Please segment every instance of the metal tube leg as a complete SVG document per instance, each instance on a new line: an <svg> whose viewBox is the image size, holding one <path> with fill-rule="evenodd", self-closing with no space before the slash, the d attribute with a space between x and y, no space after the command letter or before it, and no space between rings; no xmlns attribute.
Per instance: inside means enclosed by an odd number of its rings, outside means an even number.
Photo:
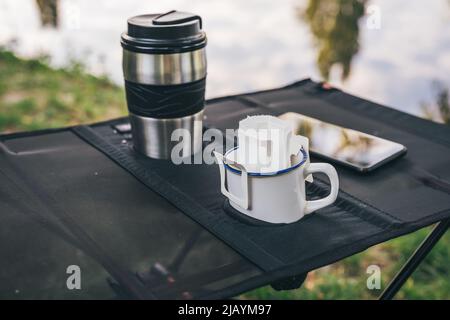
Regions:
<svg viewBox="0 0 450 320"><path fill-rule="evenodd" d="M378 299L383 300L389 300L393 298L407 280L428 254L433 248L442 236L444 235L448 228L450 223L450 219L446 219L439 222L416 250L389 284Z"/></svg>
<svg viewBox="0 0 450 320"><path fill-rule="evenodd" d="M187 255L202 234L202 230L195 230L195 231L188 239L185 243L183 247L179 252L172 262L169 267L169 270L173 273L177 273L179 270Z"/></svg>

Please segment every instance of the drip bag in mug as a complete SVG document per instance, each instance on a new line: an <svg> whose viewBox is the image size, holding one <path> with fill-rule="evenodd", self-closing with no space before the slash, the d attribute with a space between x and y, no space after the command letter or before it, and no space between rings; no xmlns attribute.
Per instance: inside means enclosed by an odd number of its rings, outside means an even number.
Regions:
<svg viewBox="0 0 450 320"><path fill-rule="evenodd" d="M293 129L291 123L269 115L260 115L256 116L250 116L240 121L238 131L238 146L234 151L227 154L228 161L244 166L248 172L266 173L275 172L289 168L292 165L293 157L297 156L302 147L308 153L308 140L306 137L293 135ZM309 177L308 181L312 181Z"/></svg>

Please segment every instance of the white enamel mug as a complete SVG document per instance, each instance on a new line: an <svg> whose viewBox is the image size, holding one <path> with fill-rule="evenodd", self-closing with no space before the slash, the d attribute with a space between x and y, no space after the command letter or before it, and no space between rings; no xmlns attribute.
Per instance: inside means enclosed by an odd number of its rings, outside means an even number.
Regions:
<svg viewBox="0 0 450 320"><path fill-rule="evenodd" d="M228 151L224 156L214 151L219 164L221 183L221 191L230 201L230 205L236 210L253 218L271 223L291 223L297 221L306 215L331 204L336 200L339 188L339 182L337 173L334 167L327 163L307 163L307 154L302 148L291 167L276 172L266 173L247 172L243 166L235 162L230 163L228 152L236 152L237 147ZM322 199L306 201L305 180L307 176L314 173L324 173L329 177L331 187L330 194Z"/></svg>

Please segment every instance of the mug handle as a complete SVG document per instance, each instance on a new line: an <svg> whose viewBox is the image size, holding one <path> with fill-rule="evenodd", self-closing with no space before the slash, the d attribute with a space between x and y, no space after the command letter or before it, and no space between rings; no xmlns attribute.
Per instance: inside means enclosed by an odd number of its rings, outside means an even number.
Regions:
<svg viewBox="0 0 450 320"><path fill-rule="evenodd" d="M305 166L309 166L310 162L309 149L309 140L307 137L298 135L293 135L290 140L290 149L289 151L291 155L297 155L301 148L306 152L306 161ZM309 182L313 182L313 176L310 174L305 176L305 180Z"/></svg>
<svg viewBox="0 0 450 320"><path fill-rule="evenodd" d="M241 185L243 192L243 197L241 198L237 197L227 190L226 185L226 176L224 163L225 161L223 155L215 151L214 150L214 154L218 162L220 173L221 186L221 190L222 194L232 201L237 204L241 207L247 210L249 206L248 183L248 174L244 167L236 162L232 162L233 166L237 167L241 172Z"/></svg>
<svg viewBox="0 0 450 320"><path fill-rule="evenodd" d="M338 175L334 167L327 163L311 163L309 166L305 167L304 174L304 178L313 173L323 173L327 175L330 181L331 190L329 195L324 198L316 200L306 201L305 210L305 215L327 206L333 203L336 199L338 194L339 188L339 184Z"/></svg>

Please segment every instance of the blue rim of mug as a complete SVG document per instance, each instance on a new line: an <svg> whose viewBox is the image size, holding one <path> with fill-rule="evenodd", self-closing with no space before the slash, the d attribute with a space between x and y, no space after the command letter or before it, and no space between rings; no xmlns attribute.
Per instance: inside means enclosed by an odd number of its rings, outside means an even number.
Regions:
<svg viewBox="0 0 450 320"><path fill-rule="evenodd" d="M302 160L290 167L278 171L266 173L252 172L248 172L246 173L250 176L272 176L286 173L295 169L299 167L305 163L307 159L307 155L305 150L302 147L297 155L298 156L301 152L303 156ZM232 172L240 175L242 173L241 170L235 168L228 164L224 162L224 165L226 169L231 171ZM226 152L224 156L225 160L228 154L237 149L238 149L238 147L234 147Z"/></svg>

